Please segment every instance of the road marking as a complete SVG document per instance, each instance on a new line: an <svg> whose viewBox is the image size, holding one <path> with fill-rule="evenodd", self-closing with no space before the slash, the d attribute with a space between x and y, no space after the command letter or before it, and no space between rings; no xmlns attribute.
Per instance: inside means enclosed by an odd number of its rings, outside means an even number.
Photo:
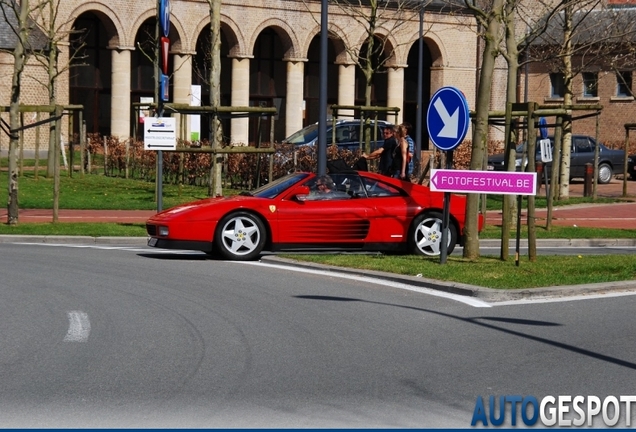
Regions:
<svg viewBox="0 0 636 432"><path fill-rule="evenodd" d="M69 324L69 328L64 340L66 342L87 342L91 328L90 322L86 313L81 311L71 311L67 313Z"/></svg>
<svg viewBox="0 0 636 432"><path fill-rule="evenodd" d="M407 290L458 301L476 307L485 307L547 303L584 300L600 299L610 297L614 297L636 295L636 291L632 292L625 291L621 292L558 297L544 297L532 299L521 299L517 300L485 302L471 297L447 293L427 288L423 288L403 283L359 276L354 276L343 273L316 270L258 262L247 262L225 261L229 263L248 264L265 266L293 271L325 275L367 282ZM181 255L203 254L203 252L184 250L170 250L158 249L147 247L82 245L26 242L13 242L12 244L47 246L75 248L88 248L110 250L120 250L136 252L148 252ZM608 249L633 250L633 246L607 246ZM595 248L586 246L560 246L564 249L578 249ZM499 250L499 247L481 247L481 249L488 249ZM462 248L458 246L453 253L457 254ZM521 250L527 249L524 245Z"/></svg>
<svg viewBox="0 0 636 432"><path fill-rule="evenodd" d="M489 303L470 297L448 293L427 288L418 287L410 284L369 277L354 275L332 271L319 270L259 262L242 261L235 263L267 267L312 274L329 276L369 283L411 291L448 299L466 304L470 306L481 308L488 308L492 306Z"/></svg>
<svg viewBox="0 0 636 432"><path fill-rule="evenodd" d="M143 246L106 246L102 245L72 244L41 243L26 242L15 242L10 244L43 246L74 248L87 248L103 250L119 250L137 252L163 253L168 254L204 254L202 252L187 250L179 250L159 249Z"/></svg>
<svg viewBox="0 0 636 432"><path fill-rule="evenodd" d="M563 297L547 297L528 299L511 300L491 303L491 306L504 306L515 305L534 304L549 303L564 302L585 300L602 299L613 297L632 296L636 295L636 291L625 291L621 292L596 294L578 295Z"/></svg>

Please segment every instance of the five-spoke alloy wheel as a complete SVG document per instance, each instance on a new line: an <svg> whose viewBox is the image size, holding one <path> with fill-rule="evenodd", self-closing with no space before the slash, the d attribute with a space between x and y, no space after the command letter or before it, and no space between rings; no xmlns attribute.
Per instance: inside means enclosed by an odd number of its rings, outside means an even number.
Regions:
<svg viewBox="0 0 636 432"><path fill-rule="evenodd" d="M216 247L220 254L227 259L234 260L251 260L256 258L261 252L264 246L266 238L266 230L261 220L256 216L247 212L236 212L225 216L218 224L215 234L215 241Z"/></svg>
<svg viewBox="0 0 636 432"><path fill-rule="evenodd" d="M420 215L414 219L409 236L410 248L412 253L423 255L435 256L441 254L443 216L440 212L431 211ZM452 253L457 241L457 229L451 221L449 224L447 239L447 254Z"/></svg>

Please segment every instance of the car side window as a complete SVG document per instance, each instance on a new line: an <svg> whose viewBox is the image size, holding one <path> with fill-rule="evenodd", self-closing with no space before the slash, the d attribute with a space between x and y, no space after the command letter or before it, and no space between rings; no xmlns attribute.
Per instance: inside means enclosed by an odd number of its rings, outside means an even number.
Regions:
<svg viewBox="0 0 636 432"><path fill-rule="evenodd" d="M352 196L341 190L331 176L323 176L321 177L315 177L305 182L305 185L309 187L310 193L306 196L305 200L308 201L337 200L347 200L352 198Z"/></svg>
<svg viewBox="0 0 636 432"><path fill-rule="evenodd" d="M337 128L336 137L336 141L338 144L345 143L354 143L359 141L359 135L356 126L349 125L345 124L346 125L339 125Z"/></svg>
<svg viewBox="0 0 636 432"><path fill-rule="evenodd" d="M393 197L402 195L401 191L395 187L389 184L385 183L381 181L368 178L363 178L362 180L368 197Z"/></svg>
<svg viewBox="0 0 636 432"><path fill-rule="evenodd" d="M337 191L345 193L349 196L353 198L365 198L367 197L365 188L362 183L361 178L356 174L334 174L330 177L332 177Z"/></svg>
<svg viewBox="0 0 636 432"><path fill-rule="evenodd" d="M593 146L587 138L574 138L574 141L575 151L579 153L586 153L593 152L594 150Z"/></svg>

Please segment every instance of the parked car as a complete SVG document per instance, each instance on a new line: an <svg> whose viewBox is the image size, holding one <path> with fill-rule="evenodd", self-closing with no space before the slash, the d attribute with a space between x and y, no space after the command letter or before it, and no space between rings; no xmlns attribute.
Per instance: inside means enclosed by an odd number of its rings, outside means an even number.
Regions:
<svg viewBox="0 0 636 432"><path fill-rule="evenodd" d="M596 142L594 138L582 135L572 135L572 142L570 162L570 178L583 178L585 174L585 165L588 163L594 164L594 158ZM624 164L624 151L610 149L599 142L598 183L605 184L610 182L615 172L621 171ZM501 153L493 155L488 158L488 170L504 171L504 155ZM516 157L515 164L517 171L520 171L521 167L523 153L525 149L525 142L516 147ZM536 155L537 162L541 162L539 140L537 138ZM552 163L545 163L546 169L551 170ZM554 147L554 137L548 137L553 145Z"/></svg>
<svg viewBox="0 0 636 432"><path fill-rule="evenodd" d="M632 180L636 180L636 154L632 155L628 155L628 173L630 177Z"/></svg>
<svg viewBox="0 0 636 432"><path fill-rule="evenodd" d="M368 172L351 171L346 173L330 174L334 194L327 196L317 194L315 189L324 178L305 172L292 173L251 192L244 192L236 196L211 198L178 206L156 214L147 221L148 246L160 248L196 250L219 254L228 260L249 260L257 258L263 251L382 251L405 252L426 255L439 255L441 243L444 192L431 192L428 187ZM465 217L465 196L452 194L450 204L447 251L451 254L456 244L462 242ZM479 229L483 228L483 219L480 215Z"/></svg>
<svg viewBox="0 0 636 432"><path fill-rule="evenodd" d="M340 120L336 121L335 140L339 148L351 150L359 149L362 140L361 133L362 129L360 119L356 120ZM319 123L314 123L296 132L282 142L292 144L296 146L314 146L317 142L319 127ZM382 146L384 142L382 132L383 128L391 125L391 123L384 121L379 121L376 123L372 120L370 129L371 145L371 151ZM327 146L332 145L334 136L333 126L333 122L329 121L327 124Z"/></svg>

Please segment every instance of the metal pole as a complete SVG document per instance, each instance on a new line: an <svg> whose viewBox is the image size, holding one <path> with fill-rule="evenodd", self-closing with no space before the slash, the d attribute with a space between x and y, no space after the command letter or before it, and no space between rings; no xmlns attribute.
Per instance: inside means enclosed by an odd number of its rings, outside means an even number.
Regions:
<svg viewBox="0 0 636 432"><path fill-rule="evenodd" d="M326 154L327 148L326 144L327 138L327 127L326 123L327 119L327 64L328 42L328 0L321 0L321 23L320 46L320 75L319 86L320 90L319 99L319 124L318 137L317 158L318 162L317 171L318 175L326 175Z"/></svg>
<svg viewBox="0 0 636 432"><path fill-rule="evenodd" d="M155 70L157 81L157 88L155 92L157 100L157 117L162 117L164 108L161 92L161 87L162 77L160 71L161 38L160 37L161 33L160 26L161 18L160 14L161 4L161 0L157 0L157 14L155 34L157 44L155 52ZM162 191L163 187L162 183L163 161L163 154L162 150L157 150L157 164L156 183L157 205L157 212L162 211Z"/></svg>
<svg viewBox="0 0 636 432"><path fill-rule="evenodd" d="M449 236L450 235L449 228L450 222L449 218L450 208L451 192L444 192L443 210L442 225L441 244L440 255L440 264L445 264L447 261L447 256ZM451 169L453 162L453 150L448 150L446 156L446 169Z"/></svg>
<svg viewBox="0 0 636 432"><path fill-rule="evenodd" d="M421 175L422 170L421 163L422 137L423 97L422 98L423 84L423 32L424 10L424 5L421 4L419 16L419 32L418 55L418 68L416 110L416 123L415 128L416 130L415 143L414 166L418 176Z"/></svg>

